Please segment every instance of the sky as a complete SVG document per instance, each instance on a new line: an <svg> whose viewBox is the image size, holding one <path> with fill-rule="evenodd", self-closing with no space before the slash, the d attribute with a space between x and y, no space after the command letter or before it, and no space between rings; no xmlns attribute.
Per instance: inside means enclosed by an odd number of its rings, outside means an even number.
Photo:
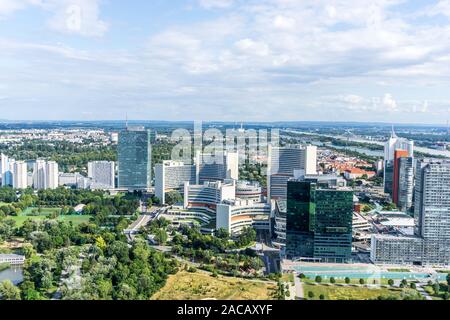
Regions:
<svg viewBox="0 0 450 320"><path fill-rule="evenodd" d="M138 120L271 121L343 121L444 124L450 119L450 0L134 0L0 0L0 119L17 120L118 120L126 118Z"/></svg>

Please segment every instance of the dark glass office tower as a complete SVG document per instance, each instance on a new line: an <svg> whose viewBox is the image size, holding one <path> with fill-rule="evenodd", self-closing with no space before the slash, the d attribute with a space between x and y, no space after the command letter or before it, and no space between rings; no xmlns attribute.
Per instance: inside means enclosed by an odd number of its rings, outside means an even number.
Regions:
<svg viewBox="0 0 450 320"><path fill-rule="evenodd" d="M142 128L128 128L119 134L118 153L118 184L119 188L124 188L131 191L138 190L144 190L151 187L151 132Z"/></svg>
<svg viewBox="0 0 450 320"><path fill-rule="evenodd" d="M288 182L287 201L286 244L286 256L291 259L304 258L325 262L345 262L351 260L352 236L353 196L353 192L346 189L333 189L319 186L314 182L292 180Z"/></svg>

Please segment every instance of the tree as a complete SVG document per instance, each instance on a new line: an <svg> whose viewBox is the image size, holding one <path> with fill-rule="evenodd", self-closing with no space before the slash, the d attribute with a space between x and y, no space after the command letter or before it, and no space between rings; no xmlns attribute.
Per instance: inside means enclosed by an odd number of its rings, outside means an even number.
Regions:
<svg viewBox="0 0 450 320"><path fill-rule="evenodd" d="M325 297L322 293L319 297L320 300L325 300Z"/></svg>
<svg viewBox="0 0 450 320"><path fill-rule="evenodd" d="M315 281L315 282L320 283L322 282L322 277L320 276L316 276Z"/></svg>
<svg viewBox="0 0 450 320"><path fill-rule="evenodd" d="M330 283L333 284L337 283L336 282L336 279L333 277L330 278Z"/></svg>
<svg viewBox="0 0 450 320"><path fill-rule="evenodd" d="M388 282L389 286L394 286L394 280L393 279L389 279Z"/></svg>
<svg viewBox="0 0 450 320"><path fill-rule="evenodd" d="M15 286L14 285L11 281L7 280L0 283L0 296L2 300L21 300L20 289Z"/></svg>
<svg viewBox="0 0 450 320"><path fill-rule="evenodd" d="M413 282L411 283L410 284L410 288L412 289L416 289L417 287L417 285Z"/></svg>
<svg viewBox="0 0 450 320"><path fill-rule="evenodd" d="M345 279L345 283L348 284L350 284L351 280L349 277L346 277Z"/></svg>
<svg viewBox="0 0 450 320"><path fill-rule="evenodd" d="M308 297L311 299L313 299L315 296L314 292L310 291L308 293Z"/></svg>
<svg viewBox="0 0 450 320"><path fill-rule="evenodd" d="M107 246L105 240L104 241L103 237L100 236L96 238L96 246L103 251L104 250L105 250Z"/></svg>
<svg viewBox="0 0 450 320"><path fill-rule="evenodd" d="M365 279L362 279L362 277L359 281L360 285L364 285L365 283Z"/></svg>
<svg viewBox="0 0 450 320"><path fill-rule="evenodd" d="M306 277L306 275L302 273L300 273L298 277L301 279L305 279Z"/></svg>
<svg viewBox="0 0 450 320"><path fill-rule="evenodd" d="M163 229L161 228L157 230L155 234L155 241L159 242L158 243L158 244L163 245L167 242L168 238L167 232Z"/></svg>
<svg viewBox="0 0 450 320"><path fill-rule="evenodd" d="M183 198L181 194L177 191L170 191L172 192L168 192L165 197L166 199L166 204L171 205L178 204L176 203L181 203L183 200Z"/></svg>
<svg viewBox="0 0 450 320"><path fill-rule="evenodd" d="M440 284L436 282L433 286L433 289L435 293L435 295L439 295L440 291Z"/></svg>

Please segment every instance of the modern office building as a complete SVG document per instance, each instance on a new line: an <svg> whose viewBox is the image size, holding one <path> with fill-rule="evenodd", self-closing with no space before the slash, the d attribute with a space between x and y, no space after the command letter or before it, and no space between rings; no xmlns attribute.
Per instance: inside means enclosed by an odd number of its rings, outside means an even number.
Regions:
<svg viewBox="0 0 450 320"><path fill-rule="evenodd" d="M271 205L266 203L256 202L252 200L243 200L238 199L234 200L226 200L217 205L216 222L216 229L224 229L234 236L240 234L244 228L251 227L257 230L270 230L270 223Z"/></svg>
<svg viewBox="0 0 450 320"><path fill-rule="evenodd" d="M324 185L309 181L292 179L288 181L286 219L286 255L288 259L299 259L313 261L343 263L351 260L352 239L353 193L349 188L331 188Z"/></svg>
<svg viewBox="0 0 450 320"><path fill-rule="evenodd" d="M198 182L201 183L208 181L223 181L227 179L239 180L239 156L237 152L227 152L214 156L197 152L195 159L195 164L197 167Z"/></svg>
<svg viewBox="0 0 450 320"><path fill-rule="evenodd" d="M236 198L244 200L251 200L255 202L259 202L262 201L263 196L262 191L262 189L261 185L257 182L242 181L238 181L237 185L236 186Z"/></svg>
<svg viewBox="0 0 450 320"><path fill-rule="evenodd" d="M277 147L269 146L268 159L268 197L267 199L269 203L271 199L275 200L286 199L287 191L287 181L297 175L313 175L317 173L317 146L299 146Z"/></svg>
<svg viewBox="0 0 450 320"><path fill-rule="evenodd" d="M178 161L163 161L163 163L155 165L155 194L160 200L162 204L165 204L165 193L172 191L179 191L182 195L184 191L184 184L187 182L192 185L198 184L198 181L196 173L196 165L186 165L182 162Z"/></svg>
<svg viewBox="0 0 450 320"><path fill-rule="evenodd" d="M151 132L140 127L133 128L131 127L119 133L118 154L118 187L131 191L140 190L146 190L151 187L152 179L151 152Z"/></svg>
<svg viewBox="0 0 450 320"><path fill-rule="evenodd" d="M23 161L17 161L14 163L13 178L13 187L17 189L26 189L28 186L28 180L27 163Z"/></svg>
<svg viewBox="0 0 450 320"><path fill-rule="evenodd" d="M223 182L218 181L214 182L205 182L199 185L192 185L188 182L185 182L184 187L184 208L193 207L199 207L216 208L218 204L225 200L235 200L235 180L226 180Z"/></svg>
<svg viewBox="0 0 450 320"><path fill-rule="evenodd" d="M396 201L393 201L401 211L406 212L410 211L413 205L414 185L414 158L410 157L403 157L398 159L398 187L396 193Z"/></svg>
<svg viewBox="0 0 450 320"><path fill-rule="evenodd" d="M286 221L287 205L286 200L278 200L273 202L274 210L274 214L271 223L272 240L272 244L276 247L280 249L281 254L284 256L286 244Z"/></svg>
<svg viewBox="0 0 450 320"><path fill-rule="evenodd" d="M115 163L111 161L94 161L88 163L88 178L92 179L91 189L115 189Z"/></svg>
<svg viewBox="0 0 450 320"><path fill-rule="evenodd" d="M400 234L395 236L373 235L372 240L372 247L371 258L374 263L393 264L400 263L421 265L442 266L450 265L450 160L443 160L426 159L417 161L416 168L414 214L416 229L414 236L408 236Z"/></svg>
<svg viewBox="0 0 450 320"><path fill-rule="evenodd" d="M414 142L403 138L399 138L393 129L391 136L385 144L384 149L384 184L385 192L393 196L394 192L394 185L395 181L394 177L395 173L396 161L399 157L407 157L414 158ZM397 153L397 158L396 155L396 151L401 151L401 153Z"/></svg>

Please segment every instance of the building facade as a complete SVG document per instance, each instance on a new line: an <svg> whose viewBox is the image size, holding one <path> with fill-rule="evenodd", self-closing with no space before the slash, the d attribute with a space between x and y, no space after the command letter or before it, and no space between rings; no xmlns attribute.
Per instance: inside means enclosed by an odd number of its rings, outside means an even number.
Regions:
<svg viewBox="0 0 450 320"><path fill-rule="evenodd" d="M88 178L92 179L92 183L91 188L94 189L115 189L115 163L111 161L94 161L88 163Z"/></svg>
<svg viewBox="0 0 450 320"><path fill-rule="evenodd" d="M151 148L151 132L142 128L128 128L119 134L118 153L118 187L131 191L140 190L146 190L151 187L152 181Z"/></svg>
<svg viewBox="0 0 450 320"><path fill-rule="evenodd" d="M344 263L351 259L352 239L353 195L352 191L346 188L325 188L314 182L294 180L289 180L288 185L286 219L286 256L290 259L310 259L315 261Z"/></svg>
<svg viewBox="0 0 450 320"><path fill-rule="evenodd" d="M196 165L186 165L182 162L178 161L163 161L163 163L155 165L155 194L160 200L162 204L165 204L165 196L167 192L174 191L178 191L181 193L183 193L185 181L192 185L198 184L198 179L196 173Z"/></svg>
<svg viewBox="0 0 450 320"><path fill-rule="evenodd" d="M441 160L425 159L417 161L416 168L414 217L415 221L415 235L411 237L402 234L394 236L376 235L372 236L372 249L371 258L374 263L382 263L386 264L405 263L420 265L442 266L446 266L450 265L450 160Z"/></svg>
<svg viewBox="0 0 450 320"><path fill-rule="evenodd" d="M258 230L270 230L270 220L271 208L270 204L258 202L251 200L243 200L237 199L235 200L226 200L217 205L216 222L216 229L225 229L233 236L241 233L244 228L251 227Z"/></svg>
<svg viewBox="0 0 450 320"><path fill-rule="evenodd" d="M279 200L286 199L287 193L287 182L289 180L297 175L313 175L317 173L317 146L303 146L275 147L269 146L268 159L268 166L267 175L268 183L268 195L267 200Z"/></svg>
<svg viewBox="0 0 450 320"><path fill-rule="evenodd" d="M27 163L23 161L18 161L14 163L13 178L13 187L17 189L26 189L28 186L28 180Z"/></svg>

